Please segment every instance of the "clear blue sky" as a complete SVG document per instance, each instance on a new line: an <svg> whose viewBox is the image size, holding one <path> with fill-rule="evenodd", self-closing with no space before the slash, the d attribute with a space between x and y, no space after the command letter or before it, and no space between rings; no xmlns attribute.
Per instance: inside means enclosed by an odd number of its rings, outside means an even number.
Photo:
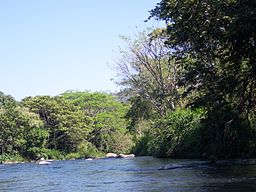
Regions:
<svg viewBox="0 0 256 192"><path fill-rule="evenodd" d="M68 90L114 91L119 89L110 79L116 75L108 65L113 65L113 58L118 57L118 48L121 44L120 35L130 34L136 31L136 25L140 28L157 24L155 20L145 24L144 21L149 15L148 11L154 7L160 0L61 0L0 0L0 68L1 72L0 79L0 91L13 96L18 100L27 96L44 95L56 95Z"/></svg>

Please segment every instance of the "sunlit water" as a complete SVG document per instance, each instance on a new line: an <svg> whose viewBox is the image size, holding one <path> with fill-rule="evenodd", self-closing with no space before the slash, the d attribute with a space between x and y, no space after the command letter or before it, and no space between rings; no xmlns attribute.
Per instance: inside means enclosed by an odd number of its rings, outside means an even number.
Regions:
<svg viewBox="0 0 256 192"><path fill-rule="evenodd" d="M191 168L185 168L170 170L157 170L160 166L173 162L177 164L184 163L184 160L156 159L151 157L141 157L132 159L104 159L88 161L84 160L64 161L58 161L54 162L50 165L39 165L32 163L9 165L0 165L0 192L15 192L19 191L24 192L43 192L47 191L62 192L90 191L95 192L101 191L116 192L124 191L163 192L167 191L180 192L194 191L197 192L214 192L218 191L233 192L245 192L256 191L256 166L238 166L222 167L210 166Z"/></svg>

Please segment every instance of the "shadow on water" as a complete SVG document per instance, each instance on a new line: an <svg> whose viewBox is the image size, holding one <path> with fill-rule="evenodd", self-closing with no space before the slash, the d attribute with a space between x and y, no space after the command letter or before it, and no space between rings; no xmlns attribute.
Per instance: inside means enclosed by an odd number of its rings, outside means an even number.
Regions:
<svg viewBox="0 0 256 192"><path fill-rule="evenodd" d="M12 165L0 165L0 192L15 191L33 191L37 192L46 191L110 191L140 191L155 192L159 191L163 192L167 191L182 192L190 191L203 192L232 191L247 192L256 191L256 166L235 166L225 167L209 166L159 171L158 168L166 164L171 163L180 164L193 161L176 160L166 159L157 159L150 157L140 157L132 159L104 159L89 161L82 160L68 161L55 161L51 165L41 166L32 163Z"/></svg>

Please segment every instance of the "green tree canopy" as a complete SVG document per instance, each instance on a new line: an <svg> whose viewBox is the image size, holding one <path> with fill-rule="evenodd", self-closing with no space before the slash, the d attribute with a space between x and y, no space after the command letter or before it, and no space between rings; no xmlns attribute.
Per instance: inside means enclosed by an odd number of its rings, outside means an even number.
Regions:
<svg viewBox="0 0 256 192"><path fill-rule="evenodd" d="M99 150L106 152L112 152L121 153L128 152L131 147L132 143L130 136L127 129L126 130L127 124L126 120L124 117L127 111L127 106L118 101L116 97L110 94L97 92L93 93L89 92L71 92L62 93L61 96L80 108L88 115L92 117L92 130L88 136L88 140L94 144Z"/></svg>
<svg viewBox="0 0 256 192"><path fill-rule="evenodd" d="M52 149L56 149L62 151L70 152L71 151L75 151L78 145L85 139L86 139L90 131L90 120L80 109L61 97L39 96L31 97L25 98L22 102L23 105L27 107L33 112L39 115L42 120L43 120L45 124L45 128L49 131L50 136L47 145L48 148Z"/></svg>
<svg viewBox="0 0 256 192"><path fill-rule="evenodd" d="M15 99L10 95L6 95L2 92L0 90L0 108L7 107L11 105L16 105L17 103Z"/></svg>
<svg viewBox="0 0 256 192"><path fill-rule="evenodd" d="M119 103L116 97L112 95L107 93L95 92L91 92L87 91L83 92L79 91L68 91L60 95L63 98L70 101L70 102L84 111L86 115L93 117L94 116L100 113L105 112L112 112L116 111L123 110L123 106L120 101Z"/></svg>
<svg viewBox="0 0 256 192"><path fill-rule="evenodd" d="M44 148L48 137L48 131L43 128L43 123L37 114L31 112L26 108L15 106L9 107L4 109L0 109L0 138L1 154L7 153L14 154L20 153L24 156L30 155L28 153L31 147Z"/></svg>

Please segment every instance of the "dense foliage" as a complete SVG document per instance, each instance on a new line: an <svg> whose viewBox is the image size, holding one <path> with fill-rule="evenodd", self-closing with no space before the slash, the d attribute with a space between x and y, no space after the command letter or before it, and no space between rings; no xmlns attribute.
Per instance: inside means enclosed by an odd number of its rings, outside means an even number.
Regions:
<svg viewBox="0 0 256 192"><path fill-rule="evenodd" d="M201 152L199 142L200 144L201 134L200 132L202 128L201 125L201 121L204 116L203 111L199 110L194 111L187 109L180 109L173 112L171 112L156 122L154 129L149 134L151 139L149 142L149 150L153 155L161 157L189 158L199 157Z"/></svg>
<svg viewBox="0 0 256 192"><path fill-rule="evenodd" d="M187 65L183 80L188 95L192 91L197 93L191 102L195 107L202 106L207 110L207 119L204 121L206 142L205 152L209 158L230 158L240 156L246 156L252 153L254 149L250 147L251 143L255 141L255 130L249 117L255 113L256 101L255 93L256 71L255 59L256 53L255 45L256 31L256 1L227 0L221 1L178 1L162 0L151 12L151 16L166 21L168 38L166 42L169 45L177 59L184 63L184 61L190 59L192 62Z"/></svg>
<svg viewBox="0 0 256 192"><path fill-rule="evenodd" d="M117 63L120 80L120 84L124 86L123 92L128 94L131 107L126 117L130 120L130 130L135 130L137 141L135 152L143 154L153 154L157 156L191 157L190 152L179 143L180 134L176 128L181 126L186 136L182 142L191 144L191 151L197 147L194 157L201 157L209 159L225 159L241 157L247 157L255 155L256 134L255 125L256 97L255 93L256 89L256 74L255 61L256 51L255 47L256 7L256 1L225 0L221 1L195 1L161 0L152 11L149 19L155 18L166 22L166 28L153 30L136 36L134 41L126 38L127 46L126 50L121 52L121 59ZM189 113L196 114L199 108L204 110L204 118L198 118L197 124L187 125L177 117L183 116L190 120ZM138 134L141 122L147 125L142 134ZM188 108L182 114L179 108ZM178 124L167 123L168 119Z"/></svg>
<svg viewBox="0 0 256 192"><path fill-rule="evenodd" d="M26 153L35 147L39 148L43 148L45 146L47 137L48 137L48 132L43 129L43 123L40 119L36 114L30 112L27 108L23 108L18 106L9 107L0 109L0 128L1 154L16 154L27 155Z"/></svg>
<svg viewBox="0 0 256 192"><path fill-rule="evenodd" d="M61 95L64 98L68 100L73 104L83 110L85 114L91 117L91 126L92 128L87 139L92 143L100 150L104 152L112 152L121 153L128 152L132 145L131 137L127 129L127 125L126 121L124 117L127 111L127 107L116 99L113 95L103 93L77 92L67 92Z"/></svg>
<svg viewBox="0 0 256 192"><path fill-rule="evenodd" d="M256 1L250 0L218 0L212 1L204 0L200 1L188 0L162 0L150 12L149 20L154 18L165 21L167 27L146 30L133 37L122 37L127 46L120 50L120 58L116 63L116 69L118 76L117 82L123 89L118 93L118 97L106 93L76 92L69 91L55 97L45 96L28 97L19 102L10 96L0 92L0 161L15 158L21 160L25 158L35 159L41 156L48 158L77 158L94 156L108 152L125 153L131 150L138 155L153 155L158 157L222 159L239 158L248 158L256 155L256 43Z"/></svg>
<svg viewBox="0 0 256 192"><path fill-rule="evenodd" d="M0 156L2 161L7 160L12 160L37 159L41 157L58 159L69 158L95 157L101 155L106 152L124 153L129 151L132 146L131 138L126 129L126 121L124 117L127 108L113 96L109 94L103 93L77 92L67 92L59 96L54 97L46 96L27 97L20 102L16 102L11 96L1 94L2 102L0 109L0 146L1 151Z"/></svg>

